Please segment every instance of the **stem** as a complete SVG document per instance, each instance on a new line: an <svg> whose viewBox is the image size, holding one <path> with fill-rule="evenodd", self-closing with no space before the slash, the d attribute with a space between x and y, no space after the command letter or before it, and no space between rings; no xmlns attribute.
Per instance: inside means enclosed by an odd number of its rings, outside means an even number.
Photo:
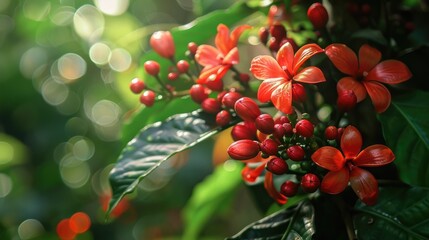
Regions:
<svg viewBox="0 0 429 240"><path fill-rule="evenodd" d="M292 226L294 222L297 217L299 212L303 205L305 201L301 201L299 205L298 204L297 208L292 217L290 223L289 223L287 228L281 239L282 240L288 239L287 238L292 228Z"/></svg>
<svg viewBox="0 0 429 240"><path fill-rule="evenodd" d="M171 92L167 87L162 81L159 77L159 75L156 75L155 78L157 81L167 93L171 96L172 94Z"/></svg>
<svg viewBox="0 0 429 240"><path fill-rule="evenodd" d="M338 207L340 211L341 215L346 226L346 229L348 237L349 240L353 240L357 239L356 234L355 236L352 218L349 210L343 199L341 199L337 197L333 197L334 201Z"/></svg>

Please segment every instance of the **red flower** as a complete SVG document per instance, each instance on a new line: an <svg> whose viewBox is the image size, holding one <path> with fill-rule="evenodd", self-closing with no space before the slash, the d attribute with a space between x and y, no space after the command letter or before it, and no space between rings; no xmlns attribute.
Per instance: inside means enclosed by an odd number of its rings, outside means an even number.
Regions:
<svg viewBox="0 0 429 240"><path fill-rule="evenodd" d="M325 50L326 54L338 70L350 76L345 77L340 80L337 85L337 91L340 92L344 90L353 90L357 97L357 102L363 101L368 93L378 113L384 112L389 106L391 101L391 95L387 88L381 83L390 84L397 84L405 81L411 78L412 74L405 64L397 60L389 60L381 61L381 52L378 50L365 44L360 47L359 52L359 59L353 51L344 44L330 44Z"/></svg>
<svg viewBox="0 0 429 240"><path fill-rule="evenodd" d="M243 32L252 27L248 25L243 25L236 28L229 35L229 28L223 24L219 24L217 28L218 32L216 36L215 41L216 48L212 46L208 45L200 45L197 50L195 57L197 62L204 67L197 81L198 83L205 84L210 76L214 74L216 76L215 81L219 81L231 67L233 65L239 63L239 55L237 45L240 36Z"/></svg>
<svg viewBox="0 0 429 240"><path fill-rule="evenodd" d="M374 176L369 172L359 167L373 167L385 165L393 161L395 157L391 149L383 145L379 144L372 145L361 151L362 143L362 138L360 132L354 126L349 126L345 129L341 139L341 146L342 152L335 148L330 146L320 147L311 157L314 162L321 167L330 170L324 177L321 184L321 191L331 194L337 194L342 192L350 182L352 188L358 197L367 205L374 205L378 196L378 184Z"/></svg>
<svg viewBox="0 0 429 240"><path fill-rule="evenodd" d="M324 50L315 44L309 44L305 45L298 50L295 55L292 45L288 42L278 50L276 59L270 56L257 56L252 60L250 70L254 75L257 78L263 81L259 87L258 94L259 101L263 102L267 102L271 100L275 107L284 113L288 114L292 113L292 90L293 80L298 82L309 83L317 83L326 81L322 72L319 68L312 66L302 69L299 68L312 56L323 51Z"/></svg>

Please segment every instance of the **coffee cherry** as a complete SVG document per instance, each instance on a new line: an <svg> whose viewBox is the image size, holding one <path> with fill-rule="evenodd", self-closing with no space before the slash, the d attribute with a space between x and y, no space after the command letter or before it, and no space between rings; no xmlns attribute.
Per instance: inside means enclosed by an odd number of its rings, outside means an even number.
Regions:
<svg viewBox="0 0 429 240"><path fill-rule="evenodd" d="M334 126L328 126L325 130L324 134L326 139L329 140L335 140L337 138L338 132L336 127Z"/></svg>
<svg viewBox="0 0 429 240"><path fill-rule="evenodd" d="M355 94L352 90L344 90L339 93L337 101L337 104L339 111L343 112L347 112L353 110L357 103L357 98Z"/></svg>
<svg viewBox="0 0 429 240"><path fill-rule="evenodd" d="M266 166L267 170L277 175L285 174L288 170L288 166L286 162L282 159L277 157L274 157L268 161Z"/></svg>
<svg viewBox="0 0 429 240"><path fill-rule="evenodd" d="M199 84L195 84L190 88L189 92L192 99L194 101L197 103L201 103L206 99L207 99L209 94L208 93L208 89L206 89L203 85Z"/></svg>
<svg viewBox="0 0 429 240"><path fill-rule="evenodd" d="M295 128L297 134L302 136L305 137L309 137L313 136L314 128L313 124L308 120L306 119L302 119L296 123Z"/></svg>
<svg viewBox="0 0 429 240"><path fill-rule="evenodd" d="M140 94L140 99L139 99L141 103L148 107L152 106L154 104L155 98L155 94L154 92L150 90L145 90L141 96Z"/></svg>
<svg viewBox="0 0 429 240"><path fill-rule="evenodd" d="M292 83L292 99L297 102L305 102L306 98L306 92L304 86L298 83L294 83L293 85Z"/></svg>
<svg viewBox="0 0 429 240"><path fill-rule="evenodd" d="M160 66L159 63L155 61L149 60L144 63L144 68L147 73L153 76L159 75L158 74L160 70Z"/></svg>
<svg viewBox="0 0 429 240"><path fill-rule="evenodd" d="M308 173L304 175L301 180L301 186L304 192L311 193L315 192L318 188L320 184L320 180L319 179L316 175L311 173Z"/></svg>
<svg viewBox="0 0 429 240"><path fill-rule="evenodd" d="M216 116L216 124L219 126L224 126L228 124L231 120L231 116L230 112L225 110L221 110Z"/></svg>
<svg viewBox="0 0 429 240"><path fill-rule="evenodd" d="M260 150L259 143L255 141L245 139L247 140L239 140L235 142L234 142L228 147L227 152L229 156L233 159L238 160L247 160L253 158L257 156Z"/></svg>
<svg viewBox="0 0 429 240"><path fill-rule="evenodd" d="M146 87L144 82L142 80L138 78L133 78L129 86L131 91L136 94L140 94L145 88Z"/></svg>
<svg viewBox="0 0 429 240"><path fill-rule="evenodd" d="M243 98L238 99L235 104L234 107L235 111L239 117L246 121L254 121L261 113L259 108L255 101L250 98L246 97L241 97Z"/></svg>
<svg viewBox="0 0 429 240"><path fill-rule="evenodd" d="M290 146L286 151L289 158L294 161L302 161L304 159L305 153L304 149L301 146L297 145L292 145L294 146Z"/></svg>
<svg viewBox="0 0 429 240"><path fill-rule="evenodd" d="M231 133L232 138L236 141L243 139L256 139L256 127L255 127L253 122L240 122L232 128Z"/></svg>
<svg viewBox="0 0 429 240"><path fill-rule="evenodd" d="M221 109L221 104L216 100L212 98L208 98L202 101L201 106L202 110L208 113L213 114L217 114Z"/></svg>
<svg viewBox="0 0 429 240"><path fill-rule="evenodd" d="M185 60L182 60L178 61L176 65L177 69L180 73L186 73L188 71L189 67L189 63Z"/></svg>
<svg viewBox="0 0 429 240"><path fill-rule="evenodd" d="M255 120L255 125L258 130L265 134L270 134L274 132L274 121L271 115L267 114L260 114Z"/></svg>
<svg viewBox="0 0 429 240"><path fill-rule="evenodd" d="M173 38L170 32L166 31L158 31L154 33L153 33L150 39L150 45L154 51L162 57L167 58L171 58L174 56L175 52L175 47L174 43Z"/></svg>
<svg viewBox="0 0 429 240"><path fill-rule="evenodd" d="M320 3L316 2L317 3L314 3L308 8L307 15L309 19L313 25L315 29L323 29L326 25L329 19L329 16L327 11L325 7Z"/></svg>
<svg viewBox="0 0 429 240"><path fill-rule="evenodd" d="M237 100L241 98L243 96L240 93L236 92L227 92L223 97L221 101L223 105L227 108L233 109L235 104Z"/></svg>
<svg viewBox="0 0 429 240"><path fill-rule="evenodd" d="M267 138L260 143L260 148L263 153L270 155L277 155L278 151L278 144L275 140L268 138Z"/></svg>
<svg viewBox="0 0 429 240"><path fill-rule="evenodd" d="M287 197L291 197L295 196L298 190L298 186L300 185L291 181L286 181L281 185L280 189L280 193Z"/></svg>

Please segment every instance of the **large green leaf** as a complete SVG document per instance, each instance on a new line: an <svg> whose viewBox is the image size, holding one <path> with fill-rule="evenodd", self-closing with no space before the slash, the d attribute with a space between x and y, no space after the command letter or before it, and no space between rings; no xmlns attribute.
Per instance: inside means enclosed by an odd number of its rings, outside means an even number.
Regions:
<svg viewBox="0 0 429 240"><path fill-rule="evenodd" d="M222 165L216 168L215 172L208 177L195 188L192 196L184 210L184 214L186 225L184 230L183 239L197 239L200 232L204 227L209 219L215 214L230 206L230 203L235 194L234 194L242 182L241 173L241 168L237 162L232 162L228 165L236 164L230 168L226 168Z"/></svg>
<svg viewBox="0 0 429 240"><path fill-rule="evenodd" d="M375 239L395 239L399 240L404 239L429 239L429 189L418 187L411 188L399 187L391 187L389 188L381 188L380 190L378 203L374 206L367 206L360 201L358 201L355 207L356 213L353 218L354 224L358 239L364 240Z"/></svg>
<svg viewBox="0 0 429 240"><path fill-rule="evenodd" d="M265 239L269 240L282 239L303 239L301 240L312 239L312 237L315 233L315 213L313 205L309 201L305 200L295 207L282 210L266 217L249 225L240 232L232 237L226 239Z"/></svg>
<svg viewBox="0 0 429 240"><path fill-rule="evenodd" d="M429 93L420 91L415 91L410 93L393 99L391 105L387 111L379 116L382 126L384 136L387 144L393 151L396 157L394 162L398 168L401 179L408 184L429 187L429 121L427 121L427 112L429 108Z"/></svg>
<svg viewBox="0 0 429 240"><path fill-rule="evenodd" d="M218 129L212 129L212 123L213 115L208 115L201 111L195 111L190 113L174 115L162 122L158 122L147 126L132 140L128 144L124 149L116 165L112 170L110 174L110 182L113 192L113 196L110 205L109 211L113 209L117 204L125 195L134 191L140 181L173 155L193 146L217 133Z"/></svg>

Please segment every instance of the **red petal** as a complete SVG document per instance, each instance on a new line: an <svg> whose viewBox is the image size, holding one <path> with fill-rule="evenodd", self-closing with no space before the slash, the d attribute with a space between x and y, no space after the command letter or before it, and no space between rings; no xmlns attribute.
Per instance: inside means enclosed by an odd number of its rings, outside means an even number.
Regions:
<svg viewBox="0 0 429 240"><path fill-rule="evenodd" d="M216 57L220 54L221 54L217 49L212 46L208 45L200 45L198 48L195 56L196 60L200 65L205 66L215 66L221 64L220 60Z"/></svg>
<svg viewBox="0 0 429 240"><path fill-rule="evenodd" d="M311 157L314 162L321 167L322 167L331 171L338 171L344 167L345 161L345 160L341 152L337 149L333 147L329 146L325 146L320 148L313 153Z"/></svg>
<svg viewBox="0 0 429 240"><path fill-rule="evenodd" d="M351 159L357 156L361 149L362 145L362 137L358 129L353 126L349 125L345 129L341 138L341 148L343 152L346 159Z"/></svg>
<svg viewBox="0 0 429 240"><path fill-rule="evenodd" d="M294 58L293 69L292 74L295 74L302 65L310 58L316 54L319 53L323 52L323 49L319 46L317 44L311 43L313 44L307 44L301 47L296 53Z"/></svg>
<svg viewBox="0 0 429 240"><path fill-rule="evenodd" d="M267 172L265 176L264 186L268 194L278 203L282 205L286 203L288 199L277 191L274 185L273 180L273 176L271 172Z"/></svg>
<svg viewBox="0 0 429 240"><path fill-rule="evenodd" d="M357 102L359 102L365 99L367 94L366 91L365 86L364 88L363 84L351 77L345 77L341 79L340 80L337 84L337 92L339 93L345 90L352 90L355 94L357 98Z"/></svg>
<svg viewBox="0 0 429 240"><path fill-rule="evenodd" d="M372 69L380 62L381 58L381 52L375 48L372 47L366 44L365 44L360 47L359 52L359 72L368 72Z"/></svg>
<svg viewBox="0 0 429 240"><path fill-rule="evenodd" d="M271 96L273 91L279 87L280 85L285 83L284 79L280 78L276 78L272 79L269 79L265 80L260 84L257 95L258 100L262 102L267 102L271 100Z"/></svg>
<svg viewBox="0 0 429 240"><path fill-rule="evenodd" d="M367 167L380 166L385 165L391 162L395 159L395 156L391 150L391 149L384 145L378 144L374 145L372 145L366 148L359 153L357 157L353 160L353 164L356 166L363 166Z"/></svg>
<svg viewBox="0 0 429 240"><path fill-rule="evenodd" d="M241 173L243 180L249 183L254 183L261 174L265 169L265 164L261 164L256 168L251 168L247 165L243 168Z"/></svg>
<svg viewBox="0 0 429 240"><path fill-rule="evenodd" d="M271 100L275 107L279 110L286 114L290 114L293 112L292 103L292 82L290 81L286 81L288 82L285 82L274 90L271 95Z"/></svg>
<svg viewBox="0 0 429 240"><path fill-rule="evenodd" d="M395 60L387 60L381 62L374 67L368 74L365 78L365 81L373 80L388 84L397 84L405 81L411 78L412 74L408 68L405 64L399 61Z"/></svg>
<svg viewBox="0 0 429 240"><path fill-rule="evenodd" d="M252 28L250 25L243 25L236 27L231 33L230 40L233 47L237 46L238 41L241 35L244 31L249 29Z"/></svg>
<svg viewBox="0 0 429 240"><path fill-rule="evenodd" d="M321 183L321 191L331 194L337 194L342 192L347 187L349 180L349 171L347 168L343 167L338 171L331 171L326 174L323 179Z"/></svg>
<svg viewBox="0 0 429 240"><path fill-rule="evenodd" d="M353 167L350 174L350 180L351 186L354 191L361 201L368 205L373 205L376 203L378 196L378 185L377 181L371 173L358 167Z"/></svg>
<svg viewBox="0 0 429 240"><path fill-rule="evenodd" d="M278 62L281 67L286 67L286 69L290 71L291 74L293 70L294 52L294 50L292 45L288 42L286 42L286 43L282 45L277 54L276 58Z"/></svg>
<svg viewBox="0 0 429 240"><path fill-rule="evenodd" d="M305 68L294 76L293 79L294 80L300 82L308 83L312 84L316 83L325 82L326 80L323 73L319 68L312 66Z"/></svg>
<svg viewBox="0 0 429 240"><path fill-rule="evenodd" d="M216 46L223 55L225 55L235 46L232 46L229 36L229 29L226 25L222 24L219 24L217 28L217 34L215 38L215 44Z"/></svg>
<svg viewBox="0 0 429 240"><path fill-rule="evenodd" d="M358 62L356 54L349 48L346 45L342 44L332 44L327 47L326 46L325 52L328 57L339 71L349 75L354 76L357 74L358 68Z"/></svg>
<svg viewBox="0 0 429 240"><path fill-rule="evenodd" d="M363 83L368 93L377 112L380 113L386 111L390 104L391 100L391 96L389 90L384 86L380 83L373 81L364 81Z"/></svg>
<svg viewBox="0 0 429 240"><path fill-rule="evenodd" d="M269 56L258 56L252 59L250 70L257 79L263 80L275 78L280 78L287 79L286 73L285 73L277 62L273 57Z"/></svg>
<svg viewBox="0 0 429 240"><path fill-rule="evenodd" d="M197 83L204 84L207 82L207 78L214 74L217 75L220 69L224 67L221 65L217 65L219 66L208 66L204 67L202 71L201 71L197 81Z"/></svg>
<svg viewBox="0 0 429 240"><path fill-rule="evenodd" d="M235 47L229 51L226 55L222 62L222 64L229 64L233 65L238 63L239 61L239 56L238 49L239 48Z"/></svg>

